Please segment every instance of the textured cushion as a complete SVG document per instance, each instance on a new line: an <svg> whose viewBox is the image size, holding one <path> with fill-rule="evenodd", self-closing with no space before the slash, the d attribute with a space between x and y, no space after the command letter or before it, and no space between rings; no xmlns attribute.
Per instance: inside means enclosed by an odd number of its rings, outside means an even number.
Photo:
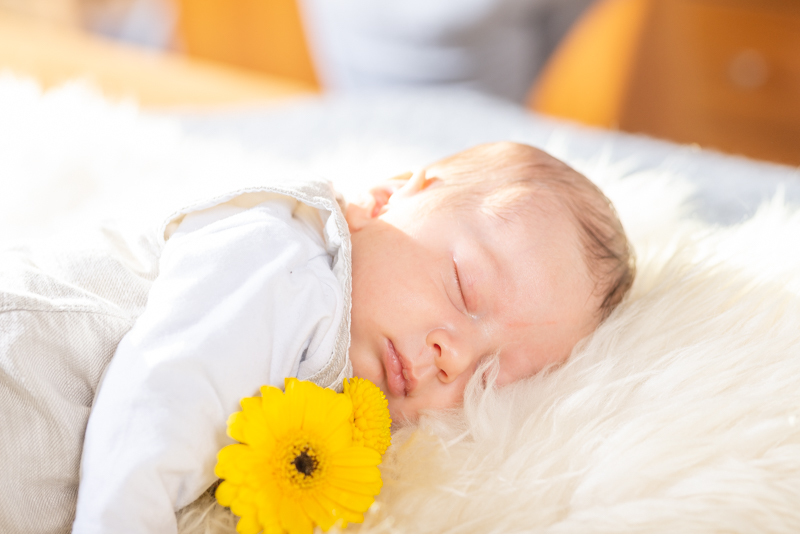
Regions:
<svg viewBox="0 0 800 534"><path fill-rule="evenodd" d="M79 467L83 437L95 392L105 367L121 338L130 328L146 302L147 291L156 274L158 246L156 240L105 227L99 234L79 240L60 238L37 246L0 251L0 411L3 415L0 427L0 477L4 482L3 497L0 501L0 533L23 534L70 532L74 515L79 478Z"/></svg>

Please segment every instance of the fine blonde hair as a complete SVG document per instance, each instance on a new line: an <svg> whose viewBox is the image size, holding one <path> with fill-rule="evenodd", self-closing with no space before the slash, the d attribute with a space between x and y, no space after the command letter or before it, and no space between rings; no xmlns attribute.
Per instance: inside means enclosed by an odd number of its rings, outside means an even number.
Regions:
<svg viewBox="0 0 800 534"><path fill-rule="evenodd" d="M486 211L503 218L512 218L527 210L540 209L542 202L553 202L566 209L577 228L587 267L595 282L595 293L602 298L598 312L601 320L606 318L621 301L632 285L635 274L635 260L626 235L615 209L609 200L594 183L561 161L534 147L512 142L499 142L476 146L435 163L426 169L427 176L439 179L428 193L429 201L451 209L470 208Z"/></svg>

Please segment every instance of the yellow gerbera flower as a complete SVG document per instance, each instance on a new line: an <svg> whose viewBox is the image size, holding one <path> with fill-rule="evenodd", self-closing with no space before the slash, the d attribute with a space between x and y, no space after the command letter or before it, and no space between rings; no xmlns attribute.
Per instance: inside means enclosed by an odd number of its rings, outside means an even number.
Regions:
<svg viewBox="0 0 800 534"><path fill-rule="evenodd" d="M228 435L241 443L226 446L219 453L215 474L223 480L216 492L217 501L240 517L236 530L241 534L311 533L315 524L327 531L336 523L362 522L364 513L372 504L382 485L378 467L382 456L375 450L353 443L353 407L349 397L295 378L286 378L285 393L272 386L261 387L261 396L241 399L242 411L234 413L228 420Z"/></svg>
<svg viewBox="0 0 800 534"><path fill-rule="evenodd" d="M370 381L357 377L343 380L344 394L351 399L353 406L353 441L366 447L377 450L382 455L391 443L391 420L388 408L388 402L382 391Z"/></svg>

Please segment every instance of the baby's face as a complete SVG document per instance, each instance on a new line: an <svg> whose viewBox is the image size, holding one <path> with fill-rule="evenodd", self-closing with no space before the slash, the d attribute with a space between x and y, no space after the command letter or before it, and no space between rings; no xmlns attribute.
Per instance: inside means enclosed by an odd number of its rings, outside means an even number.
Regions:
<svg viewBox="0 0 800 534"><path fill-rule="evenodd" d="M352 319L350 356L355 375L373 381L387 396L393 421L415 420L420 410L452 407L462 402L465 386L483 358L497 353L499 360L498 386L533 375L549 364L560 363L568 356L575 343L596 328L599 300L592 295L593 283L588 275L575 228L566 214L555 210L525 214L506 222L484 213L422 208L419 201L424 192L411 190L398 195L382 210L380 197L376 209L348 209L348 221L352 231L353 263Z"/></svg>

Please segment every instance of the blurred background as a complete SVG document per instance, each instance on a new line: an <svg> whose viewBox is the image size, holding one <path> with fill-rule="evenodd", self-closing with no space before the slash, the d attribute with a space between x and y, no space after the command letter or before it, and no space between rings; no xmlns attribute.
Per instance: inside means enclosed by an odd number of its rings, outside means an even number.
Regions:
<svg viewBox="0 0 800 534"><path fill-rule="evenodd" d="M0 69L35 77L46 87L77 77L87 77L111 97L130 96L148 108L217 109L316 93L364 93L427 87L470 89L549 115L607 129L637 133L790 165L800 165L800 0L405 0L399 3L374 0L0 0Z"/></svg>

